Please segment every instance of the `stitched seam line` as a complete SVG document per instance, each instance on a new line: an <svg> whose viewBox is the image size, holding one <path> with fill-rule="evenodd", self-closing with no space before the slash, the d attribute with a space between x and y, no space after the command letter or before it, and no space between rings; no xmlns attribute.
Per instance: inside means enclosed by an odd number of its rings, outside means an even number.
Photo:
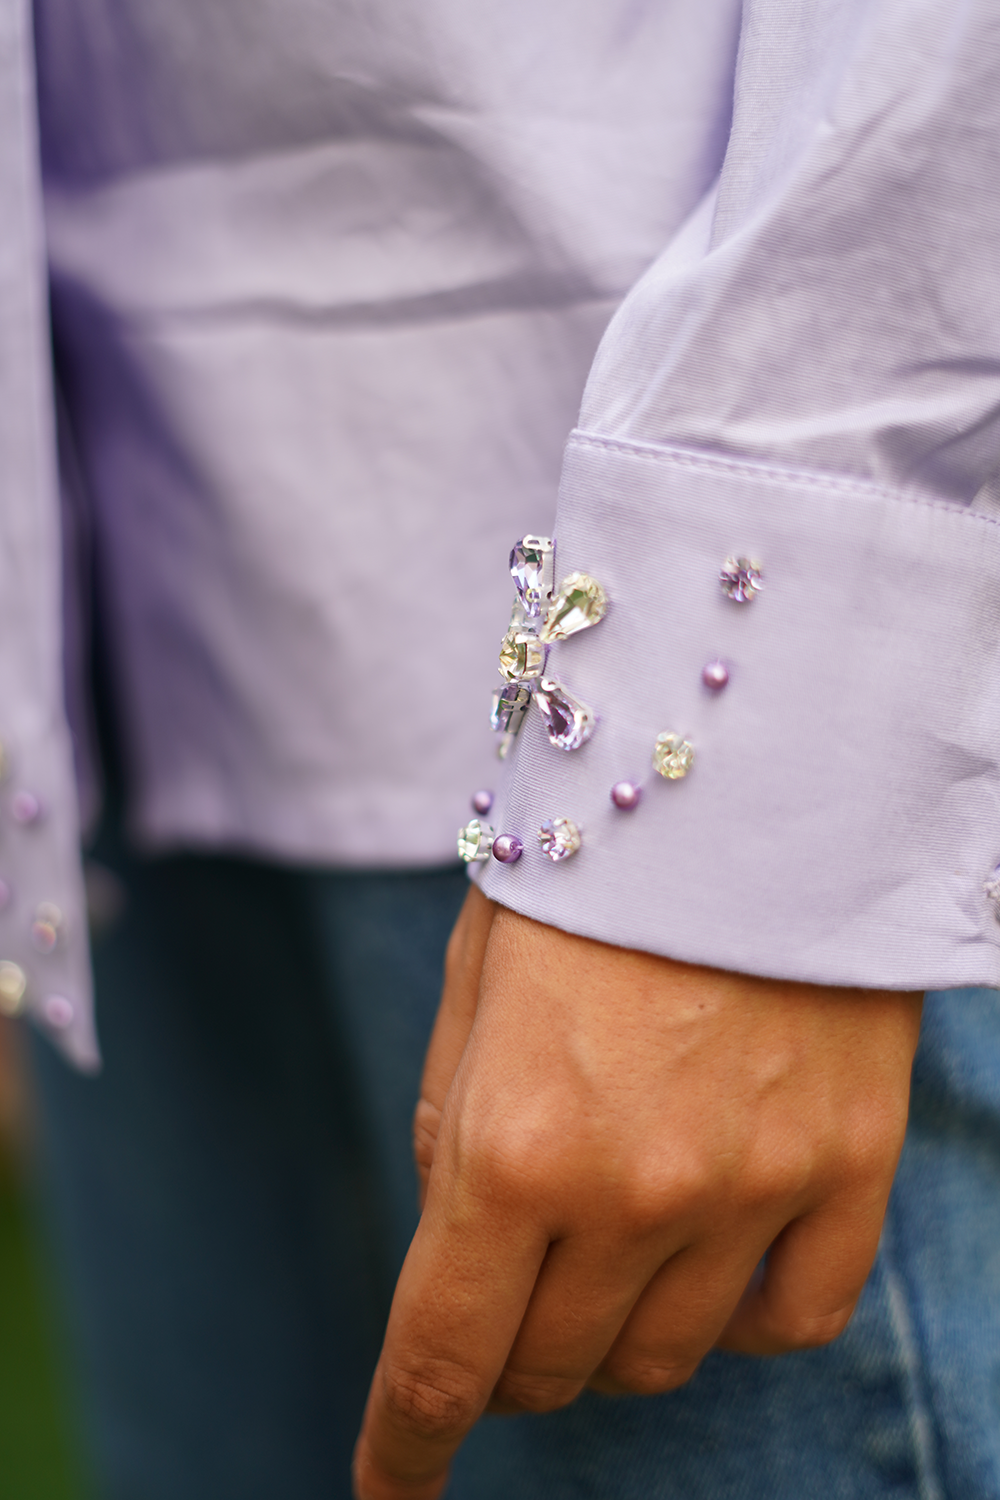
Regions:
<svg viewBox="0 0 1000 1500"><path fill-rule="evenodd" d="M907 506L918 506L994 527L1000 526L999 518L953 503L909 495L860 480L851 480L804 471L774 467L666 447L635 444L604 438L577 430L570 436L567 446L598 448L659 464L734 475L757 481L776 481L789 485L807 486L828 491L883 499Z"/></svg>

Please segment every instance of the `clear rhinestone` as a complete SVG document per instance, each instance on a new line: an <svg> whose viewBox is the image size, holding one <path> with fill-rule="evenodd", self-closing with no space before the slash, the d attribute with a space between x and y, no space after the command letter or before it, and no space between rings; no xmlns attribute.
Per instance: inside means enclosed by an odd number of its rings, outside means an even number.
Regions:
<svg viewBox="0 0 1000 1500"><path fill-rule="evenodd" d="M497 758L502 761L506 760L516 740L516 733L509 731L500 735L499 741L497 747Z"/></svg>
<svg viewBox="0 0 1000 1500"><path fill-rule="evenodd" d="M721 587L728 598L740 603L751 602L757 593L763 589L762 566L760 562L742 557L729 557L725 561L719 575Z"/></svg>
<svg viewBox="0 0 1000 1500"><path fill-rule="evenodd" d="M563 816L542 821L538 831L538 837L542 853L556 863L571 856L580 849L582 842L582 832L573 821Z"/></svg>
<svg viewBox="0 0 1000 1500"><path fill-rule="evenodd" d="M30 931L32 945L39 953L48 954L54 951L58 943L63 920L62 912L58 906L51 902L43 902L38 906Z"/></svg>
<svg viewBox="0 0 1000 1500"><path fill-rule="evenodd" d="M488 824L483 823L480 819L475 818L458 831L458 856L466 863L486 861L489 857L496 831Z"/></svg>
<svg viewBox="0 0 1000 1500"><path fill-rule="evenodd" d="M554 546L552 540L547 537L528 535L516 543L510 554L510 570L518 591L518 596L526 614L531 618L537 618L541 613L544 605L551 595L553 582Z"/></svg>
<svg viewBox="0 0 1000 1500"><path fill-rule="evenodd" d="M589 706L579 700L557 681L543 677L535 691L535 698L543 719L549 740L555 747L570 751L580 748L591 736L597 722L597 716Z"/></svg>
<svg viewBox="0 0 1000 1500"><path fill-rule="evenodd" d="M516 735L520 728L531 701L531 690L526 684L512 681L494 692L491 716L491 724L494 731ZM488 809L475 809L480 812Z"/></svg>
<svg viewBox="0 0 1000 1500"><path fill-rule="evenodd" d="M505 636L501 644L499 663L500 674L510 683L538 677L545 668L546 650L538 636L512 627Z"/></svg>
<svg viewBox="0 0 1000 1500"><path fill-rule="evenodd" d="M662 776L668 779L680 779L687 775L694 763L694 747L680 735L670 732L663 732L657 736L653 756L653 768Z"/></svg>
<svg viewBox="0 0 1000 1500"><path fill-rule="evenodd" d="M566 638L601 621L606 613L608 600L605 591L597 580L584 573L574 572L566 577L550 607L540 634L540 639L546 643Z"/></svg>
<svg viewBox="0 0 1000 1500"><path fill-rule="evenodd" d="M50 954L57 946L59 934L56 926L50 923L42 921L35 921L31 927L31 942L36 951L42 954Z"/></svg>
<svg viewBox="0 0 1000 1500"><path fill-rule="evenodd" d="M9 1017L18 1015L23 1010L27 980L24 970L17 964L11 961L0 961L0 1013Z"/></svg>

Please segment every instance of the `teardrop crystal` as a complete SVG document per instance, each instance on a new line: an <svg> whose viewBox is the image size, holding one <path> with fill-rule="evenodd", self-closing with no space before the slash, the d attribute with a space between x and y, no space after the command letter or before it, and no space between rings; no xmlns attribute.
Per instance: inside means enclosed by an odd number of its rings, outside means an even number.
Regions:
<svg viewBox="0 0 1000 1500"><path fill-rule="evenodd" d="M539 617L551 596L553 581L554 545L551 539L543 536L526 535L516 543L510 554L510 570L516 586L521 603L527 615L531 618Z"/></svg>
<svg viewBox="0 0 1000 1500"><path fill-rule="evenodd" d="M542 678L535 691L536 702L543 719L549 740L555 747L568 751L579 749L591 736L597 723L597 715L588 705L578 699L556 680L548 678Z"/></svg>
<svg viewBox="0 0 1000 1500"><path fill-rule="evenodd" d="M540 639L547 643L566 638L601 621L605 616L608 602L606 593L598 581L585 573L573 572L564 579L558 594L551 605L540 633Z"/></svg>

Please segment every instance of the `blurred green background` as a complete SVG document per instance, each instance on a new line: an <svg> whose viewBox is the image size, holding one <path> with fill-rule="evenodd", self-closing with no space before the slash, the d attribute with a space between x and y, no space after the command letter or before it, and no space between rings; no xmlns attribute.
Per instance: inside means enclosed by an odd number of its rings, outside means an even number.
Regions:
<svg viewBox="0 0 1000 1500"><path fill-rule="evenodd" d="M26 1185L31 1151L30 1100L22 1070L18 1035L11 1023L0 1023L0 1497L4 1500L90 1500L83 1482L64 1375L59 1357L59 1320L39 1243Z"/></svg>

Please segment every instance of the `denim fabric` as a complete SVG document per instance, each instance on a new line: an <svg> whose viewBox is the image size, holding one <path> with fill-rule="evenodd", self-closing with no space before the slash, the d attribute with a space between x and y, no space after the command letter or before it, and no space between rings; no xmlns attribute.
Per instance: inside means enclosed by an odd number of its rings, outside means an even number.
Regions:
<svg viewBox="0 0 1000 1500"><path fill-rule="evenodd" d="M408 1123L437 992L444 941L465 887L459 871L372 875L291 872L235 860L187 857L129 867L130 907L120 927L96 947L100 1026L108 1065L99 1080L78 1077L40 1044L36 1055L45 1117L51 1199L74 1314L105 1500L347 1500L347 1464L395 1268L416 1219ZM1000 1001L993 990L929 995L914 1077L912 1119L878 1262L847 1334L829 1348L770 1362L714 1354L683 1391L647 1401L588 1397L549 1418L485 1419L459 1455L448 1500L869 1500L1000 1500Z"/></svg>
<svg viewBox="0 0 1000 1500"><path fill-rule="evenodd" d="M418 1214L408 1141L426 1038L436 1009L444 944L466 889L465 873L451 869L412 875L301 875L234 859L184 857L119 865L129 888L129 906L117 930L95 945L95 969L105 1069L96 1079L77 1075L41 1041L34 1048L45 1135L48 1197L80 1360L81 1388L103 1500L348 1500L350 1458L397 1266ZM359 1108L359 1094L382 1108Z"/></svg>

